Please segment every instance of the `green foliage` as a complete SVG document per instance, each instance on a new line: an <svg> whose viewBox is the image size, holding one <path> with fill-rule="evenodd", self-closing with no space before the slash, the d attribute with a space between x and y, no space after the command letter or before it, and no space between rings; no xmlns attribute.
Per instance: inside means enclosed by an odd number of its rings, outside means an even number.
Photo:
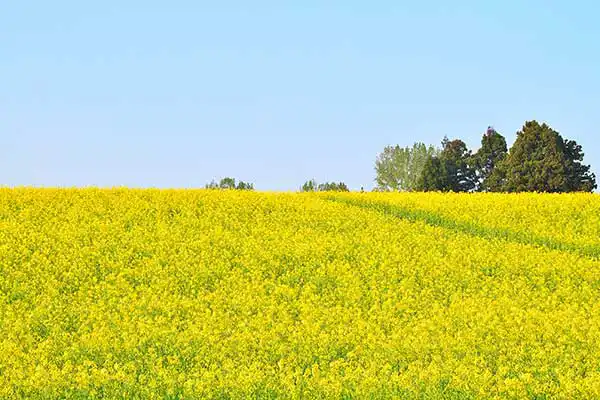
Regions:
<svg viewBox="0 0 600 400"><path fill-rule="evenodd" d="M476 171L473 165L473 161L472 154L463 141L458 139L450 141L446 136L442 142L443 149L439 156L434 155L429 157L426 161L422 172L416 186L418 190L427 191L442 191L465 192L472 191L476 185Z"/></svg>
<svg viewBox="0 0 600 400"><path fill-rule="evenodd" d="M475 169L472 162L472 155L470 151L462 140L457 139L447 142L440 157L445 167L448 185L447 190L455 192L468 192L474 190L476 180Z"/></svg>
<svg viewBox="0 0 600 400"><path fill-rule="evenodd" d="M448 186L445 166L439 156L431 156L426 161L420 178L416 185L417 190L426 191L445 191Z"/></svg>
<svg viewBox="0 0 600 400"><path fill-rule="evenodd" d="M219 186L222 189L236 189L236 180L233 178L227 177L222 179L221 180Z"/></svg>
<svg viewBox="0 0 600 400"><path fill-rule="evenodd" d="M492 179L494 191L519 192L527 191L548 192L591 192L597 187L594 173L590 173L590 165L582 165L583 157L582 147L574 141L563 139L561 135L545 123L541 124L534 120L526 122L521 131L517 132L517 138L508 155L499 165Z"/></svg>
<svg viewBox="0 0 600 400"><path fill-rule="evenodd" d="M414 143L412 147L386 146L381 154L379 154L376 160L375 165L377 189L381 191L411 191L417 189L417 184L427 161L432 156L439 155L439 150L433 146L426 146L423 142Z"/></svg>
<svg viewBox="0 0 600 400"><path fill-rule="evenodd" d="M318 191L343 191L348 192L349 190L346 184L342 182L337 183L333 182L325 182L327 183L319 184L318 189Z"/></svg>
<svg viewBox="0 0 600 400"><path fill-rule="evenodd" d="M571 192L575 191L590 192L597 188L597 184L594 173L590 173L591 166L582 164L584 155L581 145L577 144L576 141L565 139L564 141L566 161L567 191Z"/></svg>
<svg viewBox="0 0 600 400"><path fill-rule="evenodd" d="M303 192L313 192L317 190L318 186L318 185L315 179L310 179L312 180L307 181L302 185L301 190Z"/></svg>
<svg viewBox="0 0 600 400"><path fill-rule="evenodd" d="M253 184L241 181L240 181L237 186L236 189L239 190L254 190Z"/></svg>
<svg viewBox="0 0 600 400"><path fill-rule="evenodd" d="M254 190L253 184L248 182L240 181L236 185L236 180L230 177L226 177L221 179L218 183L213 179L209 184L204 185L206 189L219 189L226 190L224 189L239 190Z"/></svg>
<svg viewBox="0 0 600 400"><path fill-rule="evenodd" d="M590 192L597 188L595 176L590 170L590 166L582 164L584 154L581 146L572 140L563 139L561 135L544 123L540 124L536 121L527 121L521 131L517 132L517 138L509 153L507 148L506 139L490 126L483 136L480 149L472 155L463 141L443 139L441 154L428 157L416 186L419 191L444 191L463 192L478 191L501 192Z"/></svg>
<svg viewBox="0 0 600 400"><path fill-rule="evenodd" d="M483 135L480 149L473 155L473 163L476 174L476 190L481 191L493 191L498 185L498 175L496 174L492 177L493 172L500 162L506 158L508 151L506 139L491 127L488 127L487 132Z"/></svg>
<svg viewBox="0 0 600 400"><path fill-rule="evenodd" d="M348 192L349 190L346 184L342 182L337 183L335 182L327 182L320 184L317 183L315 179L313 179L306 182L302 185L301 190L303 192L328 191Z"/></svg>

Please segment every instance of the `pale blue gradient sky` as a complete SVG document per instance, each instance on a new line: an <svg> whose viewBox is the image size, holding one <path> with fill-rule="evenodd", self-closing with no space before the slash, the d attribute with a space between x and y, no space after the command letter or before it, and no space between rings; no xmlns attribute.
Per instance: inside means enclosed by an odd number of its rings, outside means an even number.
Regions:
<svg viewBox="0 0 600 400"><path fill-rule="evenodd" d="M475 151L487 126L492 124L512 143L516 132L528 118L543 121L584 147L587 162L600 171L600 143L595 118L600 108L600 5L592 1L349 1L192 1L106 0L101 2L21 0L1 2L0 11L0 185L180 187L199 187L216 177L231 176L255 183L258 190L295 190L307 179L345 181L352 189L373 188L375 156L388 144L409 145L415 141L438 144L444 135L462 138Z"/></svg>

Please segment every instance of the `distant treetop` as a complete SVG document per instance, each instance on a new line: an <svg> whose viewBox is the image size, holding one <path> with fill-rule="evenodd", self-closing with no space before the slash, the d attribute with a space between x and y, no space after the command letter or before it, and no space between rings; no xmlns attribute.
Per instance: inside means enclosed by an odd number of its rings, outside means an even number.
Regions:
<svg viewBox="0 0 600 400"><path fill-rule="evenodd" d="M223 189L240 190L254 190L253 184L242 181L236 184L236 180L230 177L226 177L221 179L218 183L214 180L204 186L207 189L218 189L225 190Z"/></svg>
<svg viewBox="0 0 600 400"><path fill-rule="evenodd" d="M301 190L303 192L328 191L349 191L349 190L346 184L342 182L337 183L333 182L327 182L320 184L317 183L315 179L310 179L312 180L307 181L302 185Z"/></svg>

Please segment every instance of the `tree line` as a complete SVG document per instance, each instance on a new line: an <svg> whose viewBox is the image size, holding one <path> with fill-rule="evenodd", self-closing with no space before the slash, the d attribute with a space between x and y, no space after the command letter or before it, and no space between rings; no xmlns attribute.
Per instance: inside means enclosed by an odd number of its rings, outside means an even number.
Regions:
<svg viewBox="0 0 600 400"><path fill-rule="evenodd" d="M219 189L223 190L227 189L236 190L254 190L254 186L252 183L248 183L243 181L236 182L236 178L226 177L217 182L213 179L211 182L205 185L205 189Z"/></svg>
<svg viewBox="0 0 600 400"><path fill-rule="evenodd" d="M482 136L480 149L473 153L461 139L450 140L445 135L439 147L418 142L406 147L386 146L375 160L376 185L373 191L430 191L453 192L591 192L597 188L596 178L589 165L583 164L584 153L577 141L566 139L547 124L532 120L526 122L516 134L516 139L509 150L505 137L490 126ZM315 179L309 179L299 189L303 192L334 191L350 191L344 182L331 182L317 183ZM213 181L204 187L210 189L254 190L253 184L226 177L217 182Z"/></svg>
<svg viewBox="0 0 600 400"><path fill-rule="evenodd" d="M384 191L497 192L590 192L597 188L595 174L590 172L591 166L582 164L584 155L582 147L573 140L566 139L548 125L534 120L526 122L518 132L514 144L508 150L506 138L490 126L483 135L480 149L474 154L461 139L450 140L445 136L441 143L441 148L416 143L411 147L388 146L379 154L375 163L377 190Z"/></svg>
<svg viewBox="0 0 600 400"><path fill-rule="evenodd" d="M222 190L230 189L231 190L254 190L254 184L242 181L236 182L236 178L226 177L216 182L214 179L209 183L205 185L205 189ZM300 191L305 192L332 191L349 191L349 189L345 183L341 182L338 183L334 182L317 183L316 179L312 179L307 181L301 186Z"/></svg>

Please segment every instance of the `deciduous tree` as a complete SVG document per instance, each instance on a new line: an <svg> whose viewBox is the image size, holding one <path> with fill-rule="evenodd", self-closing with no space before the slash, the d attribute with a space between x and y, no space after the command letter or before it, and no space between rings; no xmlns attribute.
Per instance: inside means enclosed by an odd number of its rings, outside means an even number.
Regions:
<svg viewBox="0 0 600 400"><path fill-rule="evenodd" d="M408 191L415 190L419 179L421 175L426 162L432 156L439 154L439 150L433 146L426 146L423 142L414 143L412 147L388 146L384 148L383 152L378 155L375 164L376 178L377 188L382 191Z"/></svg>
<svg viewBox="0 0 600 400"><path fill-rule="evenodd" d="M303 192L328 191L349 191L347 185L343 182L335 183L337 182L327 182L318 184L315 179L307 181L302 185L301 190Z"/></svg>
<svg viewBox="0 0 600 400"><path fill-rule="evenodd" d="M223 178L217 183L214 179L209 183L205 185L205 189L224 189L245 190L254 190L254 184L242 181L236 184L236 178L227 177Z"/></svg>

